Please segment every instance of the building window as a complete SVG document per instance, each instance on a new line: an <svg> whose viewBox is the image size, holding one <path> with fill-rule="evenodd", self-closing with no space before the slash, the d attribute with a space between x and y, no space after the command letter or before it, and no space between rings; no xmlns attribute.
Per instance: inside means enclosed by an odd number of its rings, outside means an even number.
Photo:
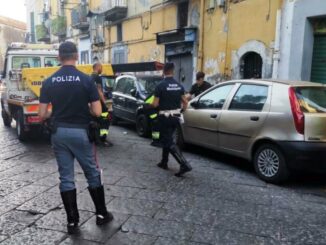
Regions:
<svg viewBox="0 0 326 245"><path fill-rule="evenodd" d="M81 64L89 64L89 52L87 51L81 51L80 55L81 59Z"/></svg>
<svg viewBox="0 0 326 245"><path fill-rule="evenodd" d="M118 24L117 25L117 42L121 42L123 40L122 33L122 24L120 23Z"/></svg>
<svg viewBox="0 0 326 245"><path fill-rule="evenodd" d="M188 8L189 2L187 1L185 2L181 2L183 3L178 4L178 28L182 28L187 26L188 24Z"/></svg>

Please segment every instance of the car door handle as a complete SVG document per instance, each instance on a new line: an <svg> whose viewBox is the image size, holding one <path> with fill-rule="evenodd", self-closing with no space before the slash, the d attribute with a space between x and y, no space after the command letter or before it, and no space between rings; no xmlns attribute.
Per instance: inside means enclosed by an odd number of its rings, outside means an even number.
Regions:
<svg viewBox="0 0 326 245"><path fill-rule="evenodd" d="M218 115L216 114L212 114L211 113L210 118L215 119L216 119Z"/></svg>
<svg viewBox="0 0 326 245"><path fill-rule="evenodd" d="M259 117L257 116L251 116L250 119L252 121L259 121Z"/></svg>

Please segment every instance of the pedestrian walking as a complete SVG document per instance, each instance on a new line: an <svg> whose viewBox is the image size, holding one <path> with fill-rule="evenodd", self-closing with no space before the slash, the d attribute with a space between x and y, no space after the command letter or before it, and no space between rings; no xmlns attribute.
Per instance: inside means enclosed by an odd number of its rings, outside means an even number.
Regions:
<svg viewBox="0 0 326 245"><path fill-rule="evenodd" d="M59 47L59 59L62 65L60 69L47 79L44 82L41 90L39 115L42 121L50 118L52 132L51 139L53 148L57 162L60 176L60 190L61 196L67 216L67 225L68 233L72 234L78 232L79 215L77 207L76 196L76 189L74 181L74 159L77 159L84 172L88 182L88 189L95 205L96 213L96 225L102 225L109 222L113 219L112 214L107 211L105 203L104 189L101 180L101 172L96 161L96 154L94 145L89 141L88 130L92 116L101 116L101 105L98 92L90 77L77 70L75 66L78 58L78 52L76 46L71 42L64 42ZM52 113L48 111L48 106L51 102L52 108Z"/></svg>
<svg viewBox="0 0 326 245"><path fill-rule="evenodd" d="M110 117L108 109L106 105L106 99L103 92L102 80L100 75L102 72L102 64L99 62L97 62L93 64L93 72L91 76L91 78L96 85L99 95L102 108L102 112L100 117L97 120L99 127L98 131L97 129L98 135L98 140L97 144L110 147L114 145L111 142L107 140L108 132L109 134L110 121Z"/></svg>
<svg viewBox="0 0 326 245"><path fill-rule="evenodd" d="M164 76L163 80L156 88L154 94L154 100L151 106L159 110L160 137L160 141L163 147L162 152L162 158L157 166L163 169L168 169L168 160L170 152L180 165L180 169L178 173L175 174L175 176L180 177L187 172L191 171L192 167L184 157L177 145L175 143L173 137L174 134L182 116L181 111L186 109L188 103L187 99L185 95L185 91L183 86L173 78L174 74L174 63L166 63L163 70Z"/></svg>
<svg viewBox="0 0 326 245"><path fill-rule="evenodd" d="M187 94L188 99L191 99L192 96L197 96L211 87L211 84L207 82L204 80L205 76L205 73L200 71L196 73L196 83L192 85L191 90L190 89L188 96Z"/></svg>

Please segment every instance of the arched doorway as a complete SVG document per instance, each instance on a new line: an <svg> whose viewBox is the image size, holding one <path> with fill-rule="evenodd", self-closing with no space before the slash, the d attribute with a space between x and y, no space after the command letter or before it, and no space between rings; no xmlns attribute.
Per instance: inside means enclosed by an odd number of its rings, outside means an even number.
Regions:
<svg viewBox="0 0 326 245"><path fill-rule="evenodd" d="M244 54L241 60L241 76L243 79L262 78L262 67L263 63L262 58L258 53L254 52L247 52L249 53Z"/></svg>

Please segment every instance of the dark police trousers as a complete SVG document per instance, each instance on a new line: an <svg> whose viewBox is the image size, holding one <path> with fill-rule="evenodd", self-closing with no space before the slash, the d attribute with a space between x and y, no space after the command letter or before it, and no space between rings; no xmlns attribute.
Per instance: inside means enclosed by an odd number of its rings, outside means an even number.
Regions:
<svg viewBox="0 0 326 245"><path fill-rule="evenodd" d="M163 147L162 152L162 159L158 166L162 167L163 168L167 168L169 153L171 153L176 160L180 165L180 169L179 173L176 174L176 176L180 176L184 173L190 171L192 169L190 165L184 157L174 141L174 135L177 128L179 124L179 117L177 117L171 116L167 117L163 115L159 115L160 129L160 140Z"/></svg>

